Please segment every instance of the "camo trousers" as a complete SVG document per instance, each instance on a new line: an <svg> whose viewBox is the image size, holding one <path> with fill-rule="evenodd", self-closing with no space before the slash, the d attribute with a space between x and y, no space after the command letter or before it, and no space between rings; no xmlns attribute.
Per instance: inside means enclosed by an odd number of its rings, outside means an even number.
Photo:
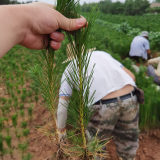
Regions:
<svg viewBox="0 0 160 160"><path fill-rule="evenodd" d="M95 136L97 134L100 139L105 139L110 137L113 136L116 147L117 152L119 157L120 157L124 160L133 160L136 155L136 152L138 148L139 144L138 134L139 132L138 126L139 114L139 105L137 101L137 96L135 95L136 96L131 95L131 98L126 99L122 101L118 98L118 102L114 103L106 104L94 105L93 107L94 113L88 125L87 130L88 130L91 137Z"/></svg>

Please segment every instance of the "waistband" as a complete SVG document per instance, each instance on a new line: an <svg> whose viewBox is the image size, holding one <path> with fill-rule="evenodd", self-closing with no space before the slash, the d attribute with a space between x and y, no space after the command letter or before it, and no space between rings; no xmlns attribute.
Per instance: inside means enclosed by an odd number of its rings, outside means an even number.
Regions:
<svg viewBox="0 0 160 160"><path fill-rule="evenodd" d="M93 105L106 104L118 102L118 97L109 99L104 100L100 100L98 101ZM119 97L121 101L122 100L125 100L129 98L131 98L131 93L133 96L136 95L135 89L133 92L132 90L132 92L125 95Z"/></svg>

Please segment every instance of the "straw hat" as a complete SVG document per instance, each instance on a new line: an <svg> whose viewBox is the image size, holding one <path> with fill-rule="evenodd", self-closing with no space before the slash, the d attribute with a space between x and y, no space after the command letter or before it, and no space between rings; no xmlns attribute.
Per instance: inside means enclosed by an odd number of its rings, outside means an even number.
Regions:
<svg viewBox="0 0 160 160"><path fill-rule="evenodd" d="M156 57L158 58L155 58L148 60L148 65L151 64L158 64L156 71L155 69L155 74L160 77L160 57Z"/></svg>
<svg viewBox="0 0 160 160"><path fill-rule="evenodd" d="M157 68L157 70L155 70L155 74L159 77L160 77L160 63L159 61Z"/></svg>
<svg viewBox="0 0 160 160"><path fill-rule="evenodd" d="M74 48L75 46L75 42L72 43L74 44L69 43L66 48L67 56L68 58L64 61L62 62L65 63L69 62L73 60L74 60L75 56L74 58L75 52ZM90 48L92 49L88 49L87 52L92 52L97 49L95 48ZM82 47L82 54L83 54L85 49L84 44ZM74 46L73 48L71 47ZM73 53L74 53L74 54L73 55Z"/></svg>
<svg viewBox="0 0 160 160"><path fill-rule="evenodd" d="M160 57L156 57L158 58L153 58L149 60L148 61L149 66L151 64L158 64L160 61Z"/></svg>

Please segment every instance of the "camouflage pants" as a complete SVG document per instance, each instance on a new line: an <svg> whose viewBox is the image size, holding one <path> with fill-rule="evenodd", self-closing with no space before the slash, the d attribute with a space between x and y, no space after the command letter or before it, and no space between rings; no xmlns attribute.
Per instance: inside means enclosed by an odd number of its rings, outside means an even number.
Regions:
<svg viewBox="0 0 160 160"><path fill-rule="evenodd" d="M95 136L97 134L100 139L103 139L108 138L113 135L116 148L117 152L119 157L120 157L124 160L133 160L136 154L139 144L138 134L139 132L138 126L139 114L139 103L138 105L136 94L135 96L131 95L131 98L126 99L122 101L118 98L118 102L114 103L107 104L93 105L94 113L88 125L87 130L88 130L91 137Z"/></svg>

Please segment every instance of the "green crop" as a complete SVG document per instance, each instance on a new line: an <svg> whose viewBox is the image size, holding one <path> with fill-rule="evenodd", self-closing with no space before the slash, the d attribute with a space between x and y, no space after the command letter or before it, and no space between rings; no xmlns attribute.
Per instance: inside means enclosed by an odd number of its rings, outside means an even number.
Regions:
<svg viewBox="0 0 160 160"><path fill-rule="evenodd" d="M27 122L26 121L22 121L21 123L21 127L24 128L28 127L27 126Z"/></svg>
<svg viewBox="0 0 160 160"><path fill-rule="evenodd" d="M5 140L7 145L11 150L11 145L12 137L8 135L8 136L5 137Z"/></svg>
<svg viewBox="0 0 160 160"><path fill-rule="evenodd" d="M24 129L23 131L23 135L26 137L29 135L30 131L29 129Z"/></svg>
<svg viewBox="0 0 160 160"><path fill-rule="evenodd" d="M14 115L12 115L12 123L15 128L17 125L17 121L18 115L16 114Z"/></svg>
<svg viewBox="0 0 160 160"><path fill-rule="evenodd" d="M25 151L28 147L28 143L19 143L18 146L21 151L22 151L22 155L23 155Z"/></svg>

